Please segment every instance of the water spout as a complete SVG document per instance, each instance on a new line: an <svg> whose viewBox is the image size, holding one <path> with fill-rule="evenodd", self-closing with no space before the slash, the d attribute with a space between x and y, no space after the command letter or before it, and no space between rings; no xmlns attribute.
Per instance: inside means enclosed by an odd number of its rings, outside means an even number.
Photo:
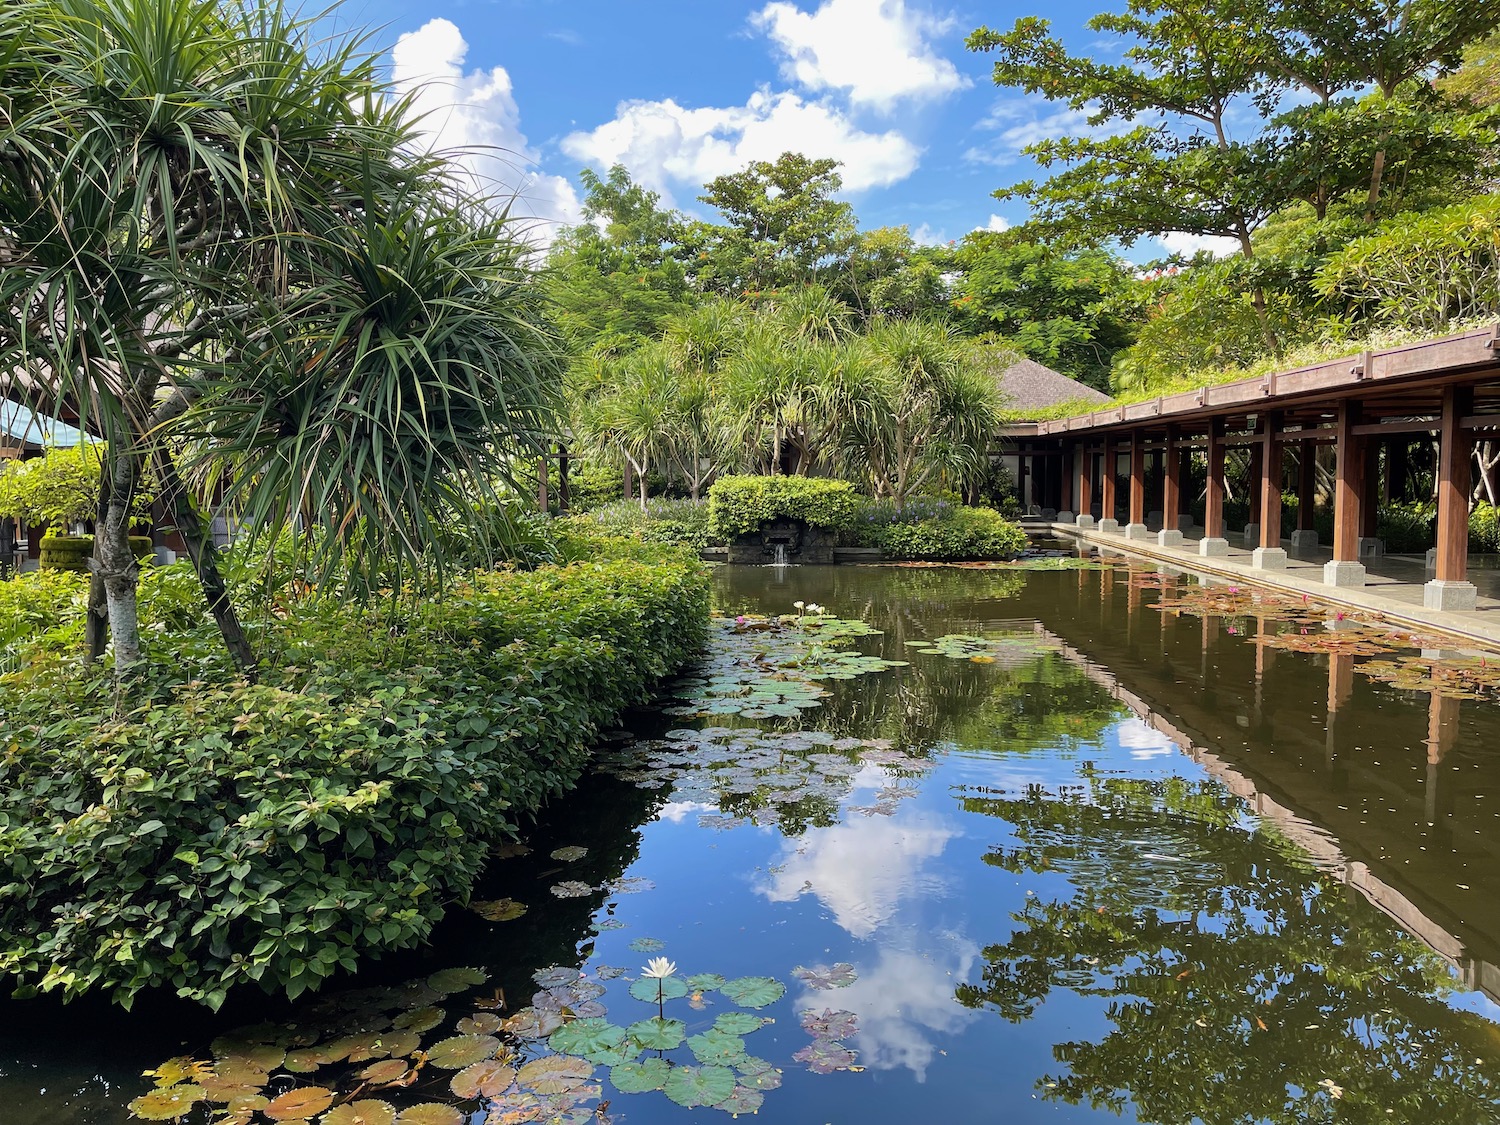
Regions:
<svg viewBox="0 0 1500 1125"><path fill-rule="evenodd" d="M780 567L789 565L788 553L786 545L778 543L774 545L774 560L773 565Z"/></svg>

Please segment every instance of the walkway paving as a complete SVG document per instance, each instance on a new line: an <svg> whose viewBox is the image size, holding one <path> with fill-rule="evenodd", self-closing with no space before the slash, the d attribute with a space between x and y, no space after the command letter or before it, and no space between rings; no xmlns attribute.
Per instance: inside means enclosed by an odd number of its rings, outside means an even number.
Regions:
<svg viewBox="0 0 1500 1125"><path fill-rule="evenodd" d="M1428 610L1423 604L1424 583L1431 577L1422 558L1387 556L1364 560L1369 575L1363 588L1331 587L1323 583L1323 565L1333 557L1328 547L1293 554L1288 546L1289 563L1284 571L1254 568L1251 552L1238 544L1239 537L1231 533L1229 555L1203 558L1197 551L1202 528L1185 529L1185 543L1179 547L1162 547L1154 540L1127 540L1122 532L1100 532L1095 528L1081 529L1074 525L1030 520L1022 523L1031 534L1074 540L1104 550L1139 556L1206 577L1241 581L1308 597L1330 605L1380 613L1391 620L1419 629L1442 632L1490 646L1500 646L1500 570L1470 567L1468 578L1478 589L1477 607L1474 611L1454 612Z"/></svg>

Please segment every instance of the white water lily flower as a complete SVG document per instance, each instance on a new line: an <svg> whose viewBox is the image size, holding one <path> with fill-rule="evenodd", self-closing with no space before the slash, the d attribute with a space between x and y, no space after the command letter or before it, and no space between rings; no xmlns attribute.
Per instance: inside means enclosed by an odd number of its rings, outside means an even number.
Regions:
<svg viewBox="0 0 1500 1125"><path fill-rule="evenodd" d="M642 971L644 977L654 979L664 979L674 974L676 970L676 964L664 957L652 958Z"/></svg>
<svg viewBox="0 0 1500 1125"><path fill-rule="evenodd" d="M824 607L815 603L807 605L806 609L809 614L816 615L820 615L824 613Z"/></svg>
<svg viewBox="0 0 1500 1125"><path fill-rule="evenodd" d="M806 603L803 600L799 600L792 603L794 607L800 610L804 608Z"/></svg>

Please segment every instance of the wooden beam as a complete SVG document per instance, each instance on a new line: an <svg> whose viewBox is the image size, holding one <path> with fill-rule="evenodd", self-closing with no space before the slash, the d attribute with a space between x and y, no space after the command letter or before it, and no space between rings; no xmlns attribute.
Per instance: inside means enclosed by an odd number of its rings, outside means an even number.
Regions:
<svg viewBox="0 0 1500 1125"><path fill-rule="evenodd" d="M1356 436L1376 436L1434 432L1439 428L1440 419L1435 418L1428 420L1402 420L1360 424L1356 429Z"/></svg>
<svg viewBox="0 0 1500 1125"><path fill-rule="evenodd" d="M1463 431L1460 422L1470 409L1470 392L1466 389L1449 387L1444 395L1438 467L1438 517L1435 578L1439 581L1461 582L1466 580L1469 519L1468 503L1471 483L1472 442Z"/></svg>

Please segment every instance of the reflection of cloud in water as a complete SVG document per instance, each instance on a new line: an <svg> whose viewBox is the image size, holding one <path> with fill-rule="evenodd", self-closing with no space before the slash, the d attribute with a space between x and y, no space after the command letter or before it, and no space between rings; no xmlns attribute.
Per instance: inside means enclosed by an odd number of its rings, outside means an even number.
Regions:
<svg viewBox="0 0 1500 1125"><path fill-rule="evenodd" d="M659 821L666 821L674 823L679 823L691 816L695 816L702 813L713 813L719 811L717 804L693 801L675 801L664 804L655 817Z"/></svg>
<svg viewBox="0 0 1500 1125"><path fill-rule="evenodd" d="M838 925L856 938L867 938L891 918L901 900L919 895L931 899L943 885L941 876L922 872L925 861L937 857L958 832L930 815L920 813L898 817L852 815L849 821L810 832L800 841L787 841L772 875L758 889L772 902L790 902L811 891L833 914Z"/></svg>
<svg viewBox="0 0 1500 1125"><path fill-rule="evenodd" d="M1171 739L1163 733L1150 727L1139 717L1131 717L1120 723L1114 730L1120 747L1131 751L1131 758L1142 760L1176 753L1178 749Z"/></svg>
<svg viewBox="0 0 1500 1125"><path fill-rule="evenodd" d="M858 1064L883 1071L906 1067L920 1083L937 1049L930 1034L955 1034L982 1013L961 1006L953 996L957 982L966 980L979 954L978 946L956 935L926 934L922 941L934 947L930 955L885 948L873 968L859 967L860 978L848 987L824 991L805 991L797 1000L797 1009L844 1009L858 1014L860 1030L850 1044L859 1051Z"/></svg>

